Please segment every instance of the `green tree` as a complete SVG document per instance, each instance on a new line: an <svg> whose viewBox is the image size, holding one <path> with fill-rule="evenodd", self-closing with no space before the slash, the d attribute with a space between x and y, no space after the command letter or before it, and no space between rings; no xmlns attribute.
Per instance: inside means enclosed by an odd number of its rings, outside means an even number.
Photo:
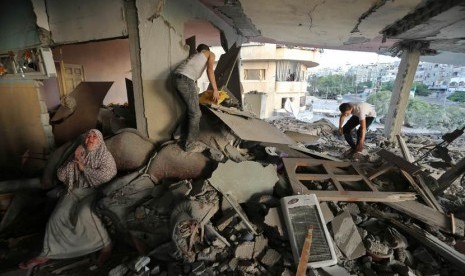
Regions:
<svg viewBox="0 0 465 276"><path fill-rule="evenodd" d="M323 97L334 98L338 95L341 95L354 92L355 90L354 86L355 80L355 76L349 75L348 76L337 74L335 75L322 76L312 80L311 82L315 90L318 90L318 96Z"/></svg>
<svg viewBox="0 0 465 276"><path fill-rule="evenodd" d="M388 91L384 90L386 91L380 91L376 93L369 95L366 101L374 106L378 117L382 118L387 114L389 106L391 96L392 92Z"/></svg>
<svg viewBox="0 0 465 276"><path fill-rule="evenodd" d="M412 89L416 88L415 93L415 95L422 96L428 96L432 93L428 88L428 86L420 82L414 82L412 86Z"/></svg>
<svg viewBox="0 0 465 276"><path fill-rule="evenodd" d="M381 83L381 87L380 91L381 90L391 91L392 93L394 86L394 81L387 81L389 82L385 82Z"/></svg>
<svg viewBox="0 0 465 276"><path fill-rule="evenodd" d="M465 91L455 91L453 94L447 97L448 100L456 102L465 102Z"/></svg>
<svg viewBox="0 0 465 276"><path fill-rule="evenodd" d="M409 100L406 113L405 124L411 127L425 128L440 129L442 125L443 125L449 121L449 119L444 109L439 107L438 105L433 105L428 103L424 101L413 98Z"/></svg>
<svg viewBox="0 0 465 276"><path fill-rule="evenodd" d="M451 106L446 108L446 113L448 118L447 122L443 125L443 128L448 131L451 131L459 128L463 128L465 125L465 120L464 122L465 114L465 108L457 106Z"/></svg>

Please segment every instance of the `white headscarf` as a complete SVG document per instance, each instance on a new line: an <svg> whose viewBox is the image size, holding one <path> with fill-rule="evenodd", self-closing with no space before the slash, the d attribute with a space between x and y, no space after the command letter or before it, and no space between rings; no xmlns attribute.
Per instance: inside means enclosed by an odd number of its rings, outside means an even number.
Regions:
<svg viewBox="0 0 465 276"><path fill-rule="evenodd" d="M71 190L76 187L83 188L95 187L99 185L107 182L115 176L117 172L115 160L107 149L100 131L96 129L91 129L86 133L86 137L92 131L98 138L99 143L96 149L91 151L86 150L84 157L84 170L80 171L78 166L74 159L74 154L72 154L68 160L59 168L57 173L58 179L66 184L69 190Z"/></svg>

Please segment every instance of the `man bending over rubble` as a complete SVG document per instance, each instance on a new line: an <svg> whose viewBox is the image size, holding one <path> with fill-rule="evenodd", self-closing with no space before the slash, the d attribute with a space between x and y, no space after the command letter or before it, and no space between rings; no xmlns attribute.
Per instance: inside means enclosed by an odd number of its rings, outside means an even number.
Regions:
<svg viewBox="0 0 465 276"><path fill-rule="evenodd" d="M342 136L343 133L345 139L351 148L351 153L361 152L363 149L367 130L376 117L376 113L373 106L367 103L343 103L338 107L341 113L339 121L339 132ZM352 135L352 131L359 123L360 125L357 132L357 142L355 145ZM350 116L348 115L352 115L352 117L343 125L345 117Z"/></svg>
<svg viewBox="0 0 465 276"><path fill-rule="evenodd" d="M197 48L197 53L191 56L174 71L174 84L176 89L186 105L188 121L188 133L185 145L185 151L196 152L204 150L204 148L200 143L196 141L199 133L199 127L201 112L199 105L199 98L197 90L196 82L201 76L206 67L208 77L213 89L213 101L217 102L219 97L219 93L216 82L213 67L215 60L215 56L213 52L211 52L208 46L204 44L199 44Z"/></svg>

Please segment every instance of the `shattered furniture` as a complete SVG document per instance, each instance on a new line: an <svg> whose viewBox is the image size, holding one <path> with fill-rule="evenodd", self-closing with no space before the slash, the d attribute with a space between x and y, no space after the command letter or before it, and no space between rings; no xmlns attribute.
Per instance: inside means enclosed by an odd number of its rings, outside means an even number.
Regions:
<svg viewBox="0 0 465 276"><path fill-rule="evenodd" d="M361 172L357 165L347 162L341 162L301 158L284 158L283 161L292 189L295 194L315 194L320 201L343 201L354 202L358 201L373 202L394 202L412 200L416 198L415 193L405 192L383 192L378 190L368 177ZM308 188L305 183L309 181L329 181L335 186L336 190L319 190ZM346 190L343 185L355 188L364 188L369 190Z"/></svg>

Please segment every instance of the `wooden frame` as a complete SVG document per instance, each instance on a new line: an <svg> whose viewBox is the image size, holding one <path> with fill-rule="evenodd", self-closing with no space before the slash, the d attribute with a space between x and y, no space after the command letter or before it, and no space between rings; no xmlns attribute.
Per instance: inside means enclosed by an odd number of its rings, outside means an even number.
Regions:
<svg viewBox="0 0 465 276"><path fill-rule="evenodd" d="M354 202L358 201L371 202L394 202L410 200L415 200L416 196L415 193L403 192L380 192L374 185L369 178L364 175L356 165L348 162L342 162L302 158L285 158L283 161L292 188L295 194L315 194L320 201L345 201ZM320 181L329 180L333 183L337 190L328 191L314 190L308 189L300 180L311 180ZM345 182L361 182L367 187L368 191L346 191L343 186ZM297 173L296 170L300 167L317 167L324 170L324 173ZM339 173L343 170L344 174Z"/></svg>

